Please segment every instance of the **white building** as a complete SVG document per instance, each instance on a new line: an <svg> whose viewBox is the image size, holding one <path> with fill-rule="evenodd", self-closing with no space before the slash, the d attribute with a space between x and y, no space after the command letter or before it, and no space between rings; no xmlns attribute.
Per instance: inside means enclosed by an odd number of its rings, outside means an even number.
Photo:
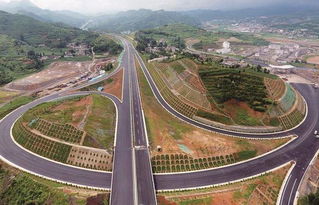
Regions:
<svg viewBox="0 0 319 205"><path fill-rule="evenodd" d="M226 54L231 52L230 43L231 42L225 41L223 44L223 48L221 49L216 50L217 53L222 54Z"/></svg>

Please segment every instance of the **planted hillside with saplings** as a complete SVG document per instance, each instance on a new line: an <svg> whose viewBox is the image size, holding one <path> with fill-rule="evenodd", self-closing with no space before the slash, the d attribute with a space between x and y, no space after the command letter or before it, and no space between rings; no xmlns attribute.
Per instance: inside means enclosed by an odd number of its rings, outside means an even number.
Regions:
<svg viewBox="0 0 319 205"><path fill-rule="evenodd" d="M41 104L27 111L15 124L13 130L13 137L20 145L29 150L42 156L56 161L86 168L111 171L112 165L112 154L107 151L113 144L115 124L115 108L111 100L99 95L88 95L69 98L57 101L49 102Z"/></svg>
<svg viewBox="0 0 319 205"><path fill-rule="evenodd" d="M256 111L263 112L267 111L267 105L272 104L272 100L267 97L267 91L263 81L263 77L255 76L251 75L240 70L227 69L223 69L217 70L209 69L211 70L200 70L199 74L203 82L209 93L214 99L217 103L221 104L229 100L234 99L248 103L249 106Z"/></svg>

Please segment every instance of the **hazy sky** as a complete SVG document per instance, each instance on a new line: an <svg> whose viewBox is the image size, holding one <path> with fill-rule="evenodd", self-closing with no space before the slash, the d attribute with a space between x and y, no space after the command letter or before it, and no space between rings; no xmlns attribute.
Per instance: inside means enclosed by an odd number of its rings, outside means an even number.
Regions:
<svg viewBox="0 0 319 205"><path fill-rule="evenodd" d="M54 10L69 10L76 11L84 13L95 13L109 11L118 11L143 8L158 10L158 9L173 10L207 9L232 9L254 7L264 6L276 4L282 4L286 3L290 5L302 5L315 4L319 5L319 0L30 0L39 7ZM7 2L13 0L0 0L0 2Z"/></svg>

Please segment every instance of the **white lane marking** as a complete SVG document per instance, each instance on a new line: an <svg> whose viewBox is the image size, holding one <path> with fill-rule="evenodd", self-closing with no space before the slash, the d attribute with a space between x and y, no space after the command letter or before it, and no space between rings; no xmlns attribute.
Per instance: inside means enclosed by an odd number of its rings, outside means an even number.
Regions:
<svg viewBox="0 0 319 205"><path fill-rule="evenodd" d="M288 203L288 205L290 205L291 197L296 183L297 179L298 178L296 178L293 185L289 198Z"/></svg>
<svg viewBox="0 0 319 205"><path fill-rule="evenodd" d="M285 193L287 186L292 175L291 174L288 178L288 179L285 185L283 193ZM282 204L283 196L285 194L283 194L280 200L280 204Z"/></svg>

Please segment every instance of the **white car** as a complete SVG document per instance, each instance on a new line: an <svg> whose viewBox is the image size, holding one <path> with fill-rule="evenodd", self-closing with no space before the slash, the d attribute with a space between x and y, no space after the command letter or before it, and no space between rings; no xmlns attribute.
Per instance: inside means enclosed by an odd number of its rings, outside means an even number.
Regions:
<svg viewBox="0 0 319 205"><path fill-rule="evenodd" d="M314 133L315 137L318 138L319 138L319 134L317 130L315 130Z"/></svg>

